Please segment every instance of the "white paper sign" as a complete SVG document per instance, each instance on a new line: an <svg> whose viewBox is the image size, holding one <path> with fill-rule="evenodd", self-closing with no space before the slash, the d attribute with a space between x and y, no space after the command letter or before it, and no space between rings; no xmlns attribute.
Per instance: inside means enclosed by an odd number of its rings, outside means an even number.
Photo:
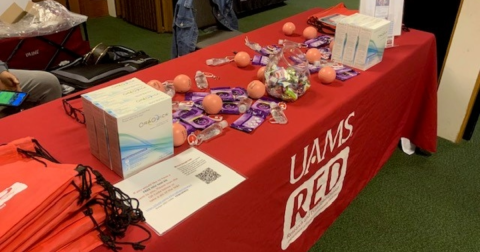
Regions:
<svg viewBox="0 0 480 252"><path fill-rule="evenodd" d="M401 29L403 20L403 16L404 0L361 0L360 3L359 13L379 18L383 18L388 19L391 23L391 28L388 34L392 36L397 36L401 35Z"/></svg>
<svg viewBox="0 0 480 252"><path fill-rule="evenodd" d="M195 148L191 148L171 158L150 167L133 176L114 185L131 197L139 200L140 204L140 208L143 212L147 223L160 235L169 230L184 219L211 201L227 192L246 179L245 178L219 162Z"/></svg>

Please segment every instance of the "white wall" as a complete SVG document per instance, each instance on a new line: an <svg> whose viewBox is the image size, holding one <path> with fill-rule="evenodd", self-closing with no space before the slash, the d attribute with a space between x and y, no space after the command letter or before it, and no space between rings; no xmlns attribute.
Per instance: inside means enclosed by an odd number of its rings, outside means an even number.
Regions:
<svg viewBox="0 0 480 252"><path fill-rule="evenodd" d="M438 136L457 143L461 138L463 134L463 123L469 115L469 105L473 95L477 78L480 70L480 0L463 0L463 1L451 42L449 51L447 55L442 75L438 92Z"/></svg>

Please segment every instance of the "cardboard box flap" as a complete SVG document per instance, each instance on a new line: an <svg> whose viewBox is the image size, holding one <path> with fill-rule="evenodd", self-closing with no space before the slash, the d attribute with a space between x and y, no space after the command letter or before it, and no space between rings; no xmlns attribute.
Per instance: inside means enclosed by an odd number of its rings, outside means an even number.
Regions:
<svg viewBox="0 0 480 252"><path fill-rule="evenodd" d="M23 18L27 13L31 13L34 14L34 7L33 9L34 3L31 1L29 1L24 4L24 3L20 1L19 3L15 2L11 3L9 7L5 9L5 10L2 14L0 11L0 21L1 21L8 24L13 24L17 22ZM7 3L2 3L5 4L9 4ZM21 4L22 6L18 5Z"/></svg>

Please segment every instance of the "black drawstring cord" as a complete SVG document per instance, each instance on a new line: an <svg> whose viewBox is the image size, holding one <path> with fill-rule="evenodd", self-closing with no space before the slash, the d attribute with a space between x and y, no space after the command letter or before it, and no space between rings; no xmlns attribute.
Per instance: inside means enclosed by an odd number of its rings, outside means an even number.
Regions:
<svg viewBox="0 0 480 252"><path fill-rule="evenodd" d="M143 213L139 207L139 199L131 198L126 194L106 180L103 177L99 172L91 168L91 167L79 165L78 169L84 173L83 177L88 177L88 181L91 181L91 174L95 175L96 183L104 187L104 191L99 194L95 201L102 205L106 216L104 223L106 230L104 231L98 228L100 238L105 245L106 246L114 251L121 249L117 244L129 244L136 250L142 250L146 247L142 243L152 238L151 237L151 232L137 223L146 221ZM137 242L128 242L130 241L120 242L116 240L124 237L129 226L137 226L147 233L147 238Z"/></svg>
<svg viewBox="0 0 480 252"><path fill-rule="evenodd" d="M57 163L61 163L56 159L42 146L40 144L37 139L32 139L32 141L35 145L35 149L37 153L43 157L48 160Z"/></svg>
<svg viewBox="0 0 480 252"><path fill-rule="evenodd" d="M91 197L93 184L92 180L91 173L88 167L82 165L78 165L75 170L79 173L78 174L77 176L81 177L81 187L77 186L73 180L71 183L79 192L80 194L77 204L80 205L85 201L89 200Z"/></svg>
<svg viewBox="0 0 480 252"><path fill-rule="evenodd" d="M24 155L37 161L41 163L46 167L47 167L47 163L36 157L42 157L35 152L33 152L17 148L17 150L19 153Z"/></svg>

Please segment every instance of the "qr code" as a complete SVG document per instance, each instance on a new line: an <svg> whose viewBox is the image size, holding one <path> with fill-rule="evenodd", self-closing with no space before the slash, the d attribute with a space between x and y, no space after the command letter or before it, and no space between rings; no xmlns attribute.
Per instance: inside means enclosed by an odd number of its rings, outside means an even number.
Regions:
<svg viewBox="0 0 480 252"><path fill-rule="evenodd" d="M217 172L210 168L207 168L202 172L196 175L199 179L203 181L207 184L209 184L214 181L221 176L221 175L217 173Z"/></svg>

